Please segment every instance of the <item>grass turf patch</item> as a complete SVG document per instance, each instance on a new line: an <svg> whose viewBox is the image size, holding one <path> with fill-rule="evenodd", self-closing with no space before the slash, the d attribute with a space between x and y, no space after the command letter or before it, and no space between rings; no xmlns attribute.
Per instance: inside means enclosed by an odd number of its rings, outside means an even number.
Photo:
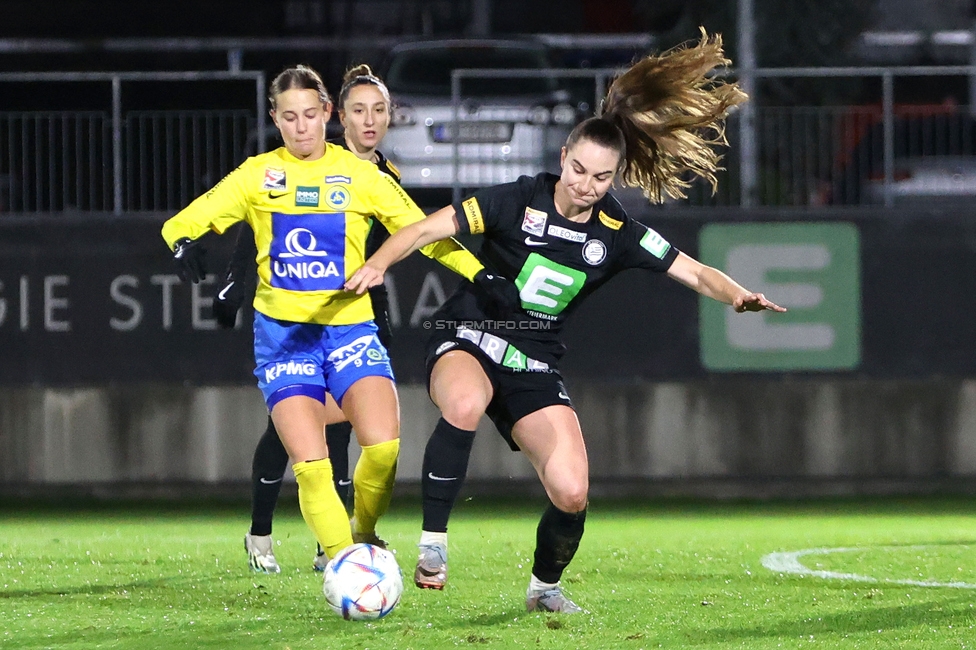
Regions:
<svg viewBox="0 0 976 650"><path fill-rule="evenodd" d="M563 581L568 594L588 612L574 617L524 612L524 593L532 561L535 527L543 506L471 499L459 505L451 524L449 584L444 592L417 590L411 581L419 532L419 504L400 502L382 522L379 531L397 553L407 584L402 602L388 618L372 623L345 622L330 611L321 592L321 576L310 570L315 545L295 508L283 508L275 522L276 553L284 573L271 577L248 572L242 539L247 527L247 509L196 504L185 509L147 505L0 510L0 648L314 648L385 649L481 647L502 648L976 648L975 590L884 582L899 579L975 583L976 507L965 501L939 499L722 504L691 502L594 502L583 542ZM841 548L854 550L800 557L807 568L877 578L874 583L772 572L761 565L762 557L773 552Z"/></svg>

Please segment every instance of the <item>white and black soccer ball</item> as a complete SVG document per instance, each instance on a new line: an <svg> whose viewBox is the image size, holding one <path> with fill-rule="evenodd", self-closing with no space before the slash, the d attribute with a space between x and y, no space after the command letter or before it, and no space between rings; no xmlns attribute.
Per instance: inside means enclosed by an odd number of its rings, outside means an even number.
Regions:
<svg viewBox="0 0 976 650"><path fill-rule="evenodd" d="M403 590L402 573L392 552L370 544L358 543L344 549L327 563L324 574L323 590L328 603L337 614L348 620L369 620L381 618L393 610L399 601Z"/></svg>

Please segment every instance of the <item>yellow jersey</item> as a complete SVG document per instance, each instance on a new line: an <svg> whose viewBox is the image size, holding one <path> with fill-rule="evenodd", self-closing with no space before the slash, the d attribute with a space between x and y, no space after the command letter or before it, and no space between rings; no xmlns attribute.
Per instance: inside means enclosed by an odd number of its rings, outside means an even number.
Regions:
<svg viewBox="0 0 976 650"><path fill-rule="evenodd" d="M315 161L303 161L293 156L284 148L251 157L208 191L163 224L162 234L170 249L184 236L195 240L211 230L221 234L238 221L246 221L253 229L257 252L258 284L253 305L256 311L279 320L330 325L348 325L367 321L374 318L369 294L358 295L343 288L345 281L365 262L365 245L371 218L376 217L391 233L426 217L396 181L371 162L363 160L341 147L327 143L324 155ZM426 246L421 252L470 280L484 265L452 238Z"/></svg>

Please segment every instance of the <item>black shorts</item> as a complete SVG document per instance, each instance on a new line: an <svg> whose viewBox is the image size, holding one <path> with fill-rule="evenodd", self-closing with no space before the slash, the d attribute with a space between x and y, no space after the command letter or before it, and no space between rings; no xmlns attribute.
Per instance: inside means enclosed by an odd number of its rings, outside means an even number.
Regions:
<svg viewBox="0 0 976 650"><path fill-rule="evenodd" d="M491 383L493 390L493 397L486 409L486 414L513 451L521 450L512 438L512 428L518 420L545 407L556 405L573 406L560 372L554 368L542 371L514 370L498 363L471 340L457 338L454 331L449 330L436 334L428 341L426 361L427 388L430 392L430 378L435 364L442 355L455 350L463 350L477 359Z"/></svg>

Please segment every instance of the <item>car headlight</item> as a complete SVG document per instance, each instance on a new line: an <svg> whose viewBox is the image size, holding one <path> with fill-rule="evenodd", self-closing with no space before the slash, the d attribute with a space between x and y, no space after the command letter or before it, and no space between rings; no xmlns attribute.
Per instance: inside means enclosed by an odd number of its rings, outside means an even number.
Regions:
<svg viewBox="0 0 976 650"><path fill-rule="evenodd" d="M398 105L393 108L390 124L391 127L408 126L416 124L416 114L412 107L405 105Z"/></svg>
<svg viewBox="0 0 976 650"><path fill-rule="evenodd" d="M529 123L532 124L542 125L548 123L550 116L550 110L543 106L537 106L530 109L526 118Z"/></svg>
<svg viewBox="0 0 976 650"><path fill-rule="evenodd" d="M572 106L563 103L556 105L552 110L551 117L553 124L566 125L571 124L575 121L576 113Z"/></svg>

